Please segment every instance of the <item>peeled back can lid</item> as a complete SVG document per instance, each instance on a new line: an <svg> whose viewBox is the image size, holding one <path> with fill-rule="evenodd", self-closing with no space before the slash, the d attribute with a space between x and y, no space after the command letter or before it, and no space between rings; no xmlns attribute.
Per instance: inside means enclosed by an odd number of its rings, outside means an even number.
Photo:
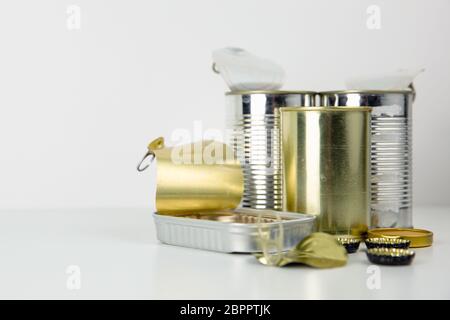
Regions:
<svg viewBox="0 0 450 320"><path fill-rule="evenodd" d="M403 228L376 228L368 231L368 238L399 238L409 240L411 241L410 247L413 248L427 247L432 245L433 239L433 233L430 231L421 229Z"/></svg>

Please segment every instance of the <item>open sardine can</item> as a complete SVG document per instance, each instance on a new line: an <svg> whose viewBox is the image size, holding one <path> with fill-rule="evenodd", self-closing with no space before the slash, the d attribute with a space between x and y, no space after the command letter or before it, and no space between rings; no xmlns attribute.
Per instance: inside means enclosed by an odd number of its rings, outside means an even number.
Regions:
<svg viewBox="0 0 450 320"><path fill-rule="evenodd" d="M261 252L261 239L279 239L274 249L279 251L291 248L313 231L315 216L269 210L259 210L239 208L243 193L243 175L241 166L232 149L224 143L213 141L201 141L174 147L166 147L163 138L158 138L150 143L146 154L138 166L140 172L148 167L147 161L156 161L157 176L156 183L156 211L154 217L157 229L157 237L161 242L174 245L224 252Z"/></svg>

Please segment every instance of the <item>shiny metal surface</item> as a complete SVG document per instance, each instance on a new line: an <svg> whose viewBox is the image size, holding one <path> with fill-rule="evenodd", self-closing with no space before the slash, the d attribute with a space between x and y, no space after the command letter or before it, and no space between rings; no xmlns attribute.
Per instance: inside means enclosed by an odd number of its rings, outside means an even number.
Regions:
<svg viewBox="0 0 450 320"><path fill-rule="evenodd" d="M259 91L247 92L230 92L226 94L227 128L231 130L231 138L229 143L236 152L243 168L244 178L244 193L242 201L242 206L247 208L280 210L282 206L282 194L280 140L280 131L279 109L288 106L314 106L316 93L307 91Z"/></svg>
<svg viewBox="0 0 450 320"><path fill-rule="evenodd" d="M367 106L372 107L372 118L371 125L372 129L371 164L372 175L371 182L371 227L390 227L411 228L413 224L412 217L412 107L414 92L410 90L402 90L398 91L345 91L321 92L321 101L324 106Z"/></svg>
<svg viewBox="0 0 450 320"><path fill-rule="evenodd" d="M234 213L217 212L216 217L211 218L212 213L209 213L209 219L204 219L204 214L196 214L195 212L187 213L183 216L178 216L163 215L156 213L153 214L157 232L157 238L162 242L167 244L229 253L236 252L261 252L261 247L257 219L259 210L247 209L241 213L237 208ZM301 240L313 232L315 216L284 212L275 212L267 210L264 214L262 228L270 234L271 238L277 238L279 231L280 222L274 222L279 214L284 235L283 238L283 250L287 250L298 244Z"/></svg>
<svg viewBox="0 0 450 320"><path fill-rule="evenodd" d="M202 212L216 210L234 209L239 205L243 192L243 177L240 164L231 148L221 142L211 141L200 141L184 145L172 147L165 147L163 138L158 138L149 144L147 153L144 159L149 155L156 159L157 167L156 208L159 213L174 215L192 211Z"/></svg>
<svg viewBox="0 0 450 320"><path fill-rule="evenodd" d="M282 147L284 192L283 199L283 210L312 214L317 216L316 223L319 231L342 235L360 235L367 231L369 216L370 192L370 108L355 107L332 108L324 107L314 107L310 108L281 108Z"/></svg>
<svg viewBox="0 0 450 320"><path fill-rule="evenodd" d="M397 238L409 240L411 248L426 247L431 246L433 242L433 232L426 230L422 229L402 228L380 228L369 230L368 235L369 238L380 238L378 237L387 238Z"/></svg>

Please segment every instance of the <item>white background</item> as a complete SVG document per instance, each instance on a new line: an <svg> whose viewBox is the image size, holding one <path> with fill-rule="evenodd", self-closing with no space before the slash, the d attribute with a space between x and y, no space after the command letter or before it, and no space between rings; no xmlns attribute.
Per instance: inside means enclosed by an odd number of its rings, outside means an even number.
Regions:
<svg viewBox="0 0 450 320"><path fill-rule="evenodd" d="M322 90L343 88L345 78L350 75L402 68L424 67L427 71L416 80L417 98L414 107L414 197L416 205L450 205L448 184L450 180L449 162L450 72L450 0L413 0L275 1L247 0L209 1L205 0L177 1L88 1L10 0L0 2L0 208L121 207L150 206L154 170L141 175L134 168L150 140L161 135L169 137L175 128L191 129L194 120L202 120L205 128L223 128L225 86L220 77L211 72L211 50L226 46L238 46L276 61L285 67L288 76L286 88ZM381 30L370 30L366 27L367 7L374 4L381 8ZM81 7L81 30L67 30L67 7L73 4Z"/></svg>

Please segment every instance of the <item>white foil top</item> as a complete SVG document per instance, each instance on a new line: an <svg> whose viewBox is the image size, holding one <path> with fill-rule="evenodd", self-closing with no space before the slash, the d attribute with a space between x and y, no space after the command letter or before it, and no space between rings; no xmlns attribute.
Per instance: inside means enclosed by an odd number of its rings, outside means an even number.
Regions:
<svg viewBox="0 0 450 320"><path fill-rule="evenodd" d="M269 60L254 55L240 48L227 47L213 51L212 55L215 71L221 75L231 91L260 90L276 90L282 87L284 82L285 74L284 70L277 64Z"/></svg>
<svg viewBox="0 0 450 320"><path fill-rule="evenodd" d="M413 82L416 76L424 71L424 69L400 69L394 72L382 74L365 75L361 75L348 78L346 82L346 88L352 90L402 90L407 89Z"/></svg>

